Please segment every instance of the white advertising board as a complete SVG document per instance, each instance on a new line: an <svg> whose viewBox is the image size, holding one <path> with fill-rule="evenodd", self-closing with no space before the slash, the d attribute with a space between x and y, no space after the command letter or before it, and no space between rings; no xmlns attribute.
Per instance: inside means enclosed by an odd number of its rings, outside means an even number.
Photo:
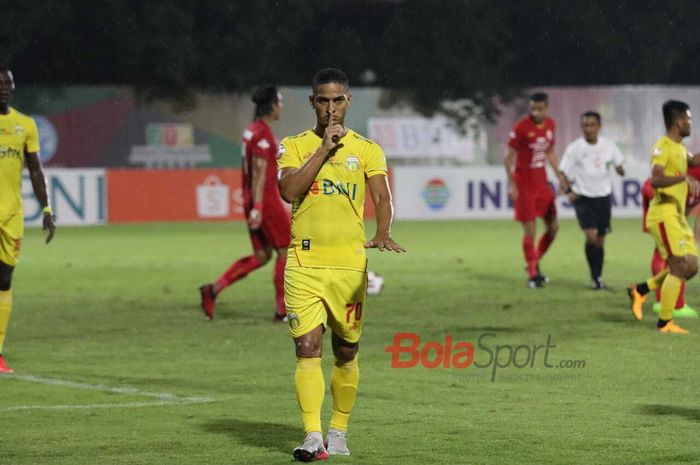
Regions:
<svg viewBox="0 0 700 465"><path fill-rule="evenodd" d="M513 209L507 191L507 181L503 166L479 166L459 168L402 167L398 166L393 169L393 185L396 219L432 220L437 219L484 219L513 218ZM613 185L613 217L641 217L641 188L649 173L648 168L636 167L628 170L623 178L611 173ZM564 196L558 196L557 205L560 218L575 218L575 212ZM550 173L550 181L553 187L557 184Z"/></svg>

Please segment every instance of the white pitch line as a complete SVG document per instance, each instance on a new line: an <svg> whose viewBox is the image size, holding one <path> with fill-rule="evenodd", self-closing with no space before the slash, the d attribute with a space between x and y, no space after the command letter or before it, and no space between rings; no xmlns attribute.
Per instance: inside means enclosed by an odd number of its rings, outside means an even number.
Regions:
<svg viewBox="0 0 700 465"><path fill-rule="evenodd" d="M0 407L0 412L23 410L38 410L42 409L51 410L88 409L125 408L133 408L168 405L180 405L200 403L214 402L214 399L206 397L182 397L168 392L151 392L129 387L122 387L83 383L65 380L29 375L11 375L3 375L3 378L12 379L49 385L60 386L112 393L135 396L151 397L160 400L149 402L139 402L112 404L40 405L25 405Z"/></svg>
<svg viewBox="0 0 700 465"><path fill-rule="evenodd" d="M0 412L5 412L29 410L74 410L97 409L128 408L138 408L177 405L187 405L199 403L211 402L214 401L210 399L200 400L183 400L179 401L161 401L109 404L87 404L65 405L24 405L12 406L0 408Z"/></svg>

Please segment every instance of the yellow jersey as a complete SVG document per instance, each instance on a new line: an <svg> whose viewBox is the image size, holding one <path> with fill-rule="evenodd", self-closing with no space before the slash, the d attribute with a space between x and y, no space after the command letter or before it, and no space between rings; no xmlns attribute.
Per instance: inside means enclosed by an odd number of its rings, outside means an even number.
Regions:
<svg viewBox="0 0 700 465"><path fill-rule="evenodd" d="M11 107L7 115L0 114L0 222L4 223L8 218L22 213L21 187L22 173L24 165L25 153L39 153L39 138L36 124L33 119L17 111Z"/></svg>
<svg viewBox="0 0 700 465"><path fill-rule="evenodd" d="M685 218L685 209L688 190L688 185L685 181L666 187L654 187L654 197L650 203L646 222L649 224L662 222L669 215L680 215ZM658 140L654 146L651 159L652 167L656 165L663 167L665 176L683 176L687 174L688 152L683 143L677 143L665 135Z"/></svg>
<svg viewBox="0 0 700 465"><path fill-rule="evenodd" d="M367 263L364 245L366 241L363 218L366 187L366 179L373 176L388 174L384 153L378 144L350 130L341 141L342 145L335 154L324 163L308 191L293 202L291 236L287 266L297 266L317 268L330 268L366 271ZM323 139L310 129L297 135L284 138L281 143L278 155L278 168L299 168L319 149Z"/></svg>

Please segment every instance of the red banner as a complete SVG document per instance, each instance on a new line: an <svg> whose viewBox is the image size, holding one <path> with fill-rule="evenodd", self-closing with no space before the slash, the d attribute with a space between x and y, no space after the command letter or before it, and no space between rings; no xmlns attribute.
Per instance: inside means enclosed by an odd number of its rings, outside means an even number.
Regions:
<svg viewBox="0 0 700 465"><path fill-rule="evenodd" d="M109 169L106 174L107 188L108 222L113 223L172 221L212 221L243 220L243 211L240 169L181 169L177 170L119 169ZM368 193L365 203L365 218L374 218L374 206Z"/></svg>

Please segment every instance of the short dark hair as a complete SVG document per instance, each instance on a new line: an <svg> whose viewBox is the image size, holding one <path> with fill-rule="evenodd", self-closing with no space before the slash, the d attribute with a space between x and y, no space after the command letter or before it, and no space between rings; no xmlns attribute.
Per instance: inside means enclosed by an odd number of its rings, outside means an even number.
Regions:
<svg viewBox="0 0 700 465"><path fill-rule="evenodd" d="M349 88L349 79L347 75L342 71L338 69L332 68L326 68L317 72L314 76L312 80L312 88L315 90L320 84L337 83Z"/></svg>
<svg viewBox="0 0 700 465"><path fill-rule="evenodd" d="M252 100L256 105L254 114L255 118L261 118L271 113L274 105L278 100L278 90L276 86L262 86L255 89L252 96Z"/></svg>
<svg viewBox="0 0 700 465"><path fill-rule="evenodd" d="M585 111L581 116L581 120L588 117L593 118L597 120L599 124L602 123L602 119L600 114L598 112L592 111Z"/></svg>
<svg viewBox="0 0 700 465"><path fill-rule="evenodd" d="M541 102L548 103L549 97L548 99L548 94L547 94L543 92L537 92L532 94L531 94L529 100L533 102Z"/></svg>
<svg viewBox="0 0 700 465"><path fill-rule="evenodd" d="M666 129L669 129L677 119L689 110L689 106L685 102L674 100L668 100L663 105L663 111L664 121Z"/></svg>

